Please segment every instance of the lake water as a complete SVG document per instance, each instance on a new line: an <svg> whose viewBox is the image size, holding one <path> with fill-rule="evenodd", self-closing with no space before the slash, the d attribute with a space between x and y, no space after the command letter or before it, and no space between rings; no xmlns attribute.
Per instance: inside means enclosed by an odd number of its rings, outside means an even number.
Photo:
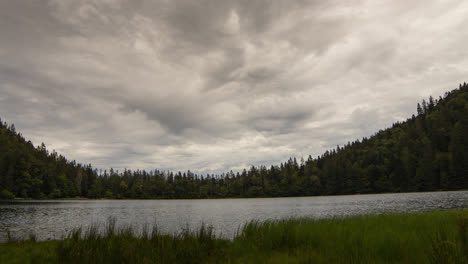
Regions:
<svg viewBox="0 0 468 264"><path fill-rule="evenodd" d="M244 199L186 200L67 200L61 201L49 200L6 201L0 202L0 242L5 242L7 235L7 229L14 238L24 238L33 232L39 240L60 239L71 230L78 227L86 227L92 224L105 224L110 217L116 218L117 226L132 226L139 230L146 224L150 226L156 224L162 232L175 233L186 227L196 228L202 223L213 226L217 235L231 239L241 225L251 220L279 219L301 217L324 218L353 215L397 211L402 212L457 208L468 208L468 191L453 192L412 193L365 195L334 196L284 198Z"/></svg>

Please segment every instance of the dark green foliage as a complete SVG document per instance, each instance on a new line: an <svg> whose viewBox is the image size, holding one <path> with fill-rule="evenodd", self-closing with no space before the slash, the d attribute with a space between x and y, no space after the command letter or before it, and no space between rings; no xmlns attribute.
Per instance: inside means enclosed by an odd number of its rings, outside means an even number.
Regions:
<svg viewBox="0 0 468 264"><path fill-rule="evenodd" d="M109 222L105 231L100 234L96 225L85 231L79 229L74 231L65 239L61 241L34 242L34 239L26 241L13 241L0 244L0 263L182 263L460 263L468 263L468 213L465 209L444 211L417 213L393 213L377 215L368 215L328 219L296 219L246 223L232 240L218 238L214 236L211 229L204 226L195 231L184 230L177 234L169 235L161 234L156 227L151 231L147 228L140 233L128 228L117 229L113 221Z"/></svg>
<svg viewBox="0 0 468 264"><path fill-rule="evenodd" d="M13 199L16 197L9 191L5 189L4 189L0 191L0 199L8 200Z"/></svg>
<svg viewBox="0 0 468 264"><path fill-rule="evenodd" d="M266 197L323 195L367 193L427 191L468 189L468 85L464 84L435 101L432 97L417 105L418 115L379 132L369 138L364 138L324 153L315 159L309 156L307 160L298 162L294 157L282 164L268 168L264 166L254 167L236 174L232 172L216 175L200 176L189 171L185 173L179 173L140 170L132 171L126 169L120 173L112 169L99 173L89 165L86 166L69 161L54 151L49 154L44 144L36 148L18 133L13 125L8 125L0 121L0 199L10 199L14 197L42 199L47 198L87 197L92 198L133 198L138 199L161 198L166 199L183 198Z"/></svg>
<svg viewBox="0 0 468 264"><path fill-rule="evenodd" d="M14 197L42 199L43 198L57 198L81 196L88 196L87 192L81 190L82 187L88 187L87 183L93 183L97 176L97 172L91 168L91 165L85 166L68 161L62 155L58 155L55 151L49 154L44 144L35 148L31 142L24 139L21 134L17 133L14 125L8 125L0 121L0 182L1 198L9 192L14 196L3 197L6 199L10 199ZM83 184L82 183L83 178L89 181Z"/></svg>

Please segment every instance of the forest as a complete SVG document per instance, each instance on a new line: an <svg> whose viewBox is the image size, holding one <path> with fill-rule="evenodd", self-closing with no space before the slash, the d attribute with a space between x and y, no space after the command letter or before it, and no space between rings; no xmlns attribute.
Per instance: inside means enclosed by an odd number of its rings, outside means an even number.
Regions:
<svg viewBox="0 0 468 264"><path fill-rule="evenodd" d="M254 166L235 173L231 171L220 175L198 175L189 171L185 172L130 170L119 171L112 169L102 171L67 159L55 151L49 152L44 144L36 147L20 133L16 131L15 126L0 120L0 199L26 198L41 199L52 199L82 197L88 198L141 199L181 199L204 198L249 197L273 197L405 192L468 189L468 86L465 82L455 89L436 99L432 97L417 104L417 113L405 121L395 123L389 128L379 131L372 136L363 138L328 151L316 158L309 156L307 160L292 158L276 166Z"/></svg>

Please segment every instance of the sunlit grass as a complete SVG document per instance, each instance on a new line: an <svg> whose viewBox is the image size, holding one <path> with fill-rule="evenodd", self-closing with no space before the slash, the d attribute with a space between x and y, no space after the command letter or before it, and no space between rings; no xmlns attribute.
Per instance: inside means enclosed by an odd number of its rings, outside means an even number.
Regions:
<svg viewBox="0 0 468 264"><path fill-rule="evenodd" d="M116 228L115 221L110 219L102 233L96 225L84 230L78 229L70 233L68 237L61 241L35 242L31 240L0 244L0 263L468 263L468 209L417 213L393 213L377 215L368 215L317 220L311 219L297 219L261 222L252 221L240 228L236 236L231 240L216 238L212 228L203 225L197 230L184 229L178 234L162 234L156 227L150 228L146 227L140 232L127 228Z"/></svg>

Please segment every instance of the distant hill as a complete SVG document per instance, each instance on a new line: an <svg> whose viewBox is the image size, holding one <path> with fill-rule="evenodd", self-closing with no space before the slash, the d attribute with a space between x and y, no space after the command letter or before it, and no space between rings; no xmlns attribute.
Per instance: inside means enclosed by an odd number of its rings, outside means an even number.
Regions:
<svg viewBox="0 0 468 264"><path fill-rule="evenodd" d="M200 176L190 172L182 173L162 172L157 170L148 172L143 170L118 172L112 169L100 173L89 165L83 165L68 160L55 152L49 153L44 144L36 147L15 130L14 126L0 121L0 199L20 198L52 198L79 197L98 198L102 197L115 198L206 198L229 197L263 197L321 195L448 190L468 189L468 84L463 84L458 88L437 99L430 98L417 105L417 116L413 116L402 123L395 123L392 127L378 132L369 138L364 138L330 151L315 159L311 157L306 161L298 163L295 158L279 165L268 168L263 166L246 169L242 172Z"/></svg>

